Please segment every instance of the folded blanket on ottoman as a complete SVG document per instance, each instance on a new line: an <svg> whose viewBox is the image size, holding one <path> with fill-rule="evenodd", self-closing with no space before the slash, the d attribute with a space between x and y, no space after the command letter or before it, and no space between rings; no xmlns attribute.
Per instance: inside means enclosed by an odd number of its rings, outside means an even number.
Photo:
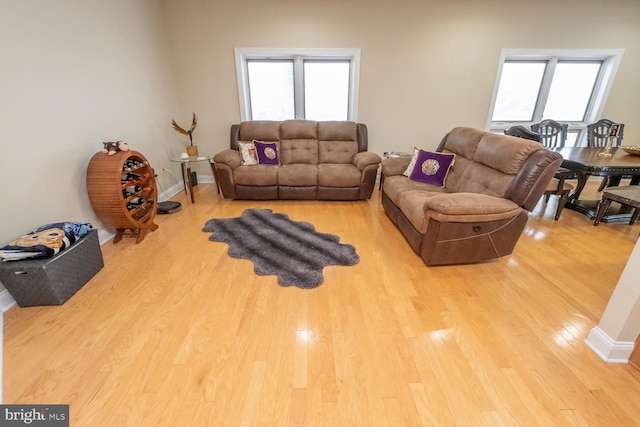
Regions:
<svg viewBox="0 0 640 427"><path fill-rule="evenodd" d="M92 225L89 223L64 222L62 223L54 223L45 225L1 248L0 249L0 258L3 261L10 261L28 259L35 259L50 258L59 252L67 248L92 230Z"/></svg>

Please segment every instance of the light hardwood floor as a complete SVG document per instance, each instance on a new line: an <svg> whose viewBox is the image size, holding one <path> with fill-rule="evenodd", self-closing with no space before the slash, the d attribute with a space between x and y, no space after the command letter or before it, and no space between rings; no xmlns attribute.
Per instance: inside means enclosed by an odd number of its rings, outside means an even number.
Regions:
<svg viewBox="0 0 640 427"><path fill-rule="evenodd" d="M76 426L502 426L640 426L640 372L627 365L606 364L582 342L599 320L637 238L640 225L605 224L595 227L582 215L565 209L560 220L554 222L555 198L546 206L538 204L512 256L477 265L425 267L382 211L378 190L368 202L276 201L264 202L226 201L217 195L213 183L197 185L194 205L182 193L173 198L183 203L181 212L157 217L159 228L138 245L132 237L102 247L106 267L63 306L9 309L4 318L4 403L70 403L71 425ZM294 220L312 222L318 231L340 235L341 242L355 245L361 259L357 266L327 266L323 285L313 290L279 287L274 276L257 277L249 261L229 258L226 244L210 242L201 230L208 218L237 216L252 206L286 213Z"/></svg>

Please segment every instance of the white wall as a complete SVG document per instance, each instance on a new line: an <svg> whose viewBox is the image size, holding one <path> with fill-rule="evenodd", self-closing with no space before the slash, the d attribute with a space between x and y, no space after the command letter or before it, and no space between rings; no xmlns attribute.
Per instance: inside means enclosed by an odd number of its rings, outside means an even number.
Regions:
<svg viewBox="0 0 640 427"><path fill-rule="evenodd" d="M103 228L89 204L85 182L87 164L92 155L101 150L103 141L124 140L147 157L157 172L161 167L174 168L168 161L168 151L177 154L183 150L170 126L171 117L181 109L166 49L162 18L156 0L45 0L1 0L0 7L0 206L1 215L0 243L5 244L43 224L59 221L91 222L96 228ZM159 176L165 188L176 183L171 176Z"/></svg>
<svg viewBox="0 0 640 427"><path fill-rule="evenodd" d="M602 49L624 48L625 52L604 115L626 123L625 140L640 144L640 80L636 77L640 64L640 2L631 0L565 0L561 1L449 0L320 0L247 0L232 2L218 2L203 0L163 0L163 4L172 55L178 78L178 87L183 105L200 113L202 126L198 144L213 153L228 146L228 125L239 120L239 105L235 77L233 48L240 47L362 48L361 81L358 119L369 126L370 150L380 153L390 150L410 151L414 145L434 149L445 132L458 124L483 128L486 123L501 50L506 48Z"/></svg>
<svg viewBox="0 0 640 427"><path fill-rule="evenodd" d="M61 221L83 221L101 227L89 204L85 185L86 167L91 156L102 149L102 141L123 140L148 157L154 167L167 166L167 148L174 133L170 127L171 114L181 110L166 52L162 18L155 0L92 0L3 0L0 4L0 86L0 167L2 226L0 230L0 242L6 243L48 222Z"/></svg>

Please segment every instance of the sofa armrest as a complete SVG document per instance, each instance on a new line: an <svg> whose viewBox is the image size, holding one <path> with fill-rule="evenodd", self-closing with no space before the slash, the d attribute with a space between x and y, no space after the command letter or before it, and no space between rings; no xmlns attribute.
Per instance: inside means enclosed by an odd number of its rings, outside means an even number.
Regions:
<svg viewBox="0 0 640 427"><path fill-rule="evenodd" d="M373 165L377 165L381 163L381 157L374 153L365 151L363 152L359 152L354 155L352 159L352 163L360 170L364 170L368 166Z"/></svg>
<svg viewBox="0 0 640 427"><path fill-rule="evenodd" d="M242 163L242 158L240 152L236 150L228 149L218 153L214 157L214 162L217 164L224 164L228 166L232 169L239 167Z"/></svg>
<svg viewBox="0 0 640 427"><path fill-rule="evenodd" d="M382 174L386 177L398 175L402 175L408 166L411 160L410 158L401 157L397 158L389 158L382 161Z"/></svg>
<svg viewBox="0 0 640 427"><path fill-rule="evenodd" d="M514 217L521 213L522 208L512 201L508 199L477 193L459 192L461 193L446 193L436 194L426 200L423 206L424 210L428 217L435 219L441 222L479 222L490 221Z"/></svg>

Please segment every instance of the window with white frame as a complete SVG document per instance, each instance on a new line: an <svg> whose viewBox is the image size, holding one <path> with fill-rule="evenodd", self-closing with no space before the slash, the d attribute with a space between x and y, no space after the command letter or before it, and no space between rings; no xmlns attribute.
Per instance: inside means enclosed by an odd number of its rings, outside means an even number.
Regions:
<svg viewBox="0 0 640 427"><path fill-rule="evenodd" d="M551 119L568 124L567 146L584 145L586 139L585 130L587 125L600 119L616 71L624 50L522 50L504 49L502 53L491 106L488 126L491 131L500 133L514 125L522 125L528 127L545 119Z"/></svg>
<svg viewBox="0 0 640 427"><path fill-rule="evenodd" d="M284 120L293 119L324 120L357 120L357 106L359 79L360 49L258 49L236 48L235 51L239 98L241 109L241 120Z"/></svg>

